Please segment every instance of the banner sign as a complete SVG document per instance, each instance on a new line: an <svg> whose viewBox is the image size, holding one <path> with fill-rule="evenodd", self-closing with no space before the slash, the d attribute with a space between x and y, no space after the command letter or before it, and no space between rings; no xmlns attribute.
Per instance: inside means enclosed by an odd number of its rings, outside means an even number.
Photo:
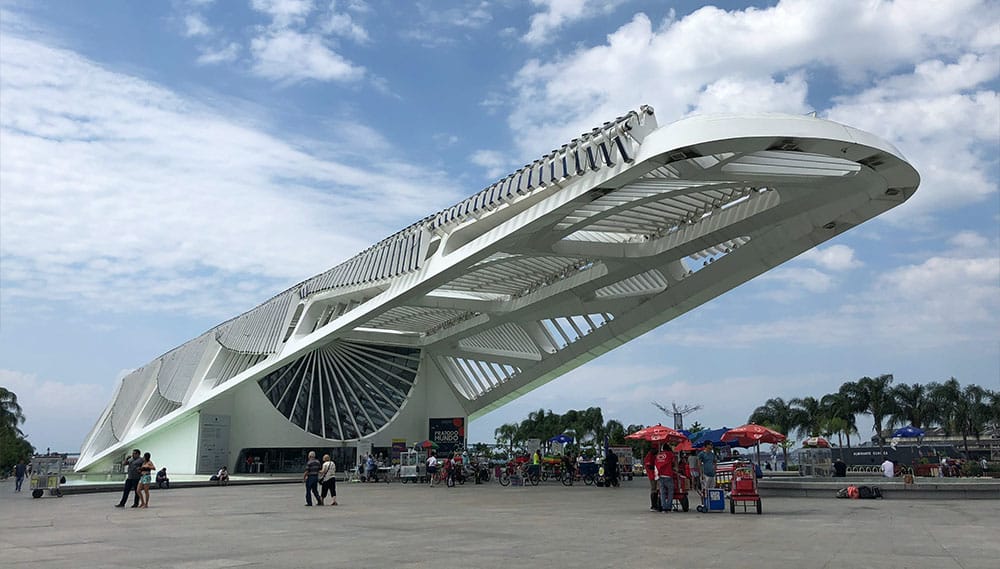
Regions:
<svg viewBox="0 0 1000 569"><path fill-rule="evenodd" d="M390 457L393 463L396 463L399 459L401 454L407 450L407 439L397 439L395 438L391 440L391 455Z"/></svg>
<svg viewBox="0 0 1000 569"><path fill-rule="evenodd" d="M461 451L465 445L465 419L461 417L455 418L433 418L429 419L429 439L438 445L437 450L438 455L452 454L456 451Z"/></svg>

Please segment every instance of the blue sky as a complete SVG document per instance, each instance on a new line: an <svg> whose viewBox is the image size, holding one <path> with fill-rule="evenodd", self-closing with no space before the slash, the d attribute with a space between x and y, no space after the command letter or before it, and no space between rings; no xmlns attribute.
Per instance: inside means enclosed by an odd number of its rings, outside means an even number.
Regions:
<svg viewBox="0 0 1000 569"><path fill-rule="evenodd" d="M653 423L665 418L649 401L704 405L690 420L734 427L768 397L819 396L864 375L891 373L906 383L957 379L1000 390L1000 141L1000 4L993 2L783 1L778 3L598 1L385 2L309 0L174 1L170 2L0 2L0 384L18 393L29 421L24 427L35 447L74 451L125 373L422 217L473 193L573 136L642 104L652 104L662 125L693 114L735 111L810 112L869 131L893 142L922 174L922 187L908 203L472 423L473 440L490 438L495 427L541 407L559 412L596 405L624 423Z"/></svg>

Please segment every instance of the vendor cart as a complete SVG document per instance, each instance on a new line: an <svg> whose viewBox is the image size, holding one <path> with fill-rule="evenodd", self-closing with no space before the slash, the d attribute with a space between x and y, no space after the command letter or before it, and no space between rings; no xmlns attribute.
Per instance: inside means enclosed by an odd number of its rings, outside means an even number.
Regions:
<svg viewBox="0 0 1000 569"><path fill-rule="evenodd" d="M410 450L401 452L399 460L400 468L399 476L402 483L412 482L416 483L421 480L421 468L423 461L419 452Z"/></svg>
<svg viewBox="0 0 1000 569"><path fill-rule="evenodd" d="M676 511L679 507L684 512L688 512L690 507L689 496L691 489L691 478L675 471L673 475L674 491L673 496L675 503L672 507Z"/></svg>
<svg viewBox="0 0 1000 569"><path fill-rule="evenodd" d="M589 486L594 484L598 476L598 463L591 461L581 461L578 465L578 474L584 483Z"/></svg>
<svg viewBox="0 0 1000 569"><path fill-rule="evenodd" d="M62 476L61 470L63 461L61 457L34 457L31 464L32 471L30 480L30 484L33 498L41 498L47 489L51 496L63 497L60 487Z"/></svg>
<svg viewBox="0 0 1000 569"><path fill-rule="evenodd" d="M762 508L761 499L758 492L756 475L752 465L747 464L737 466L732 470L731 487L729 495L730 509L731 514L735 514L737 502L742 503L745 512L748 512L748 503L753 502L756 506L756 510L757 514L762 514Z"/></svg>
<svg viewBox="0 0 1000 569"><path fill-rule="evenodd" d="M703 489L699 491L702 502L697 508L698 511L703 513L712 512L724 512L726 508L725 503L725 490L717 488L710 488L708 489Z"/></svg>

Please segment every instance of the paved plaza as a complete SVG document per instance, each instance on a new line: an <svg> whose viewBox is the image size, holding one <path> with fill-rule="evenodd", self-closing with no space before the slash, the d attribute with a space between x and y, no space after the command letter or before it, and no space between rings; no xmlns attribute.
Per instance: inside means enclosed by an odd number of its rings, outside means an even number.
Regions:
<svg viewBox="0 0 1000 569"><path fill-rule="evenodd" d="M419 568L565 567L569 568L658 567L699 568L871 568L996 569L1000 554L1000 501L901 500L861 501L830 498L764 498L764 515L695 512L663 514L649 512L646 483L640 479L617 489L546 484L524 488L468 485L451 489L398 484L338 484L340 506L305 508L301 484L153 490L150 510L113 508L121 492L30 498L30 492L14 493L12 480L0 490L0 561L4 568L171 567L191 569L232 567Z"/></svg>

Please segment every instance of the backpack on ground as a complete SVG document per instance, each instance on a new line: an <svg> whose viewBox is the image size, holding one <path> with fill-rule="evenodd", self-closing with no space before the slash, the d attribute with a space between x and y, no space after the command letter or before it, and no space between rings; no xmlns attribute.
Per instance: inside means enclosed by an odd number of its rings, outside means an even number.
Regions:
<svg viewBox="0 0 1000 569"><path fill-rule="evenodd" d="M859 498L864 499L877 499L882 498L882 494L879 488L874 486L859 486L858 489Z"/></svg>

